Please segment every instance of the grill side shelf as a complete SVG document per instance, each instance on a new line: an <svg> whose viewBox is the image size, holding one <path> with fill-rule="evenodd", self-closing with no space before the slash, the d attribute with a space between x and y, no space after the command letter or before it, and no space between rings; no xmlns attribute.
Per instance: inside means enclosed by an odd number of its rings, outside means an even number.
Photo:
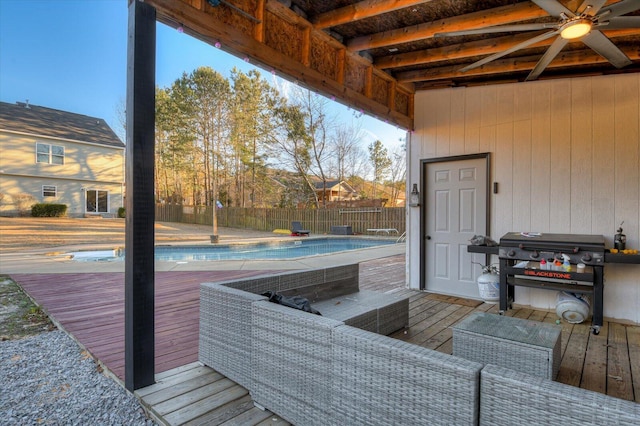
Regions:
<svg viewBox="0 0 640 426"><path fill-rule="evenodd" d="M637 255L621 254L605 253L605 263L614 263L635 264L640 264L640 254Z"/></svg>
<svg viewBox="0 0 640 426"><path fill-rule="evenodd" d="M467 252L472 253L476 253L491 254L498 255L499 253L499 248L498 246L494 246L488 247L490 246L467 245Z"/></svg>

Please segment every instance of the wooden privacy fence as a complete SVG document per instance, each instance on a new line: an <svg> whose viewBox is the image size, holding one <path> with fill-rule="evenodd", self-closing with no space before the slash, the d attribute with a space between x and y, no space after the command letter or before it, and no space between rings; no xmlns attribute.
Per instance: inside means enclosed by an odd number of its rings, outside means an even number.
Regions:
<svg viewBox="0 0 640 426"><path fill-rule="evenodd" d="M357 234L368 234L367 229L397 229L399 235L406 231L406 211L404 207L385 208L381 207L304 210L290 209L256 208L225 207L217 210L218 226L224 227L250 229L270 232L276 229L291 229L291 221L300 221L302 226L315 234L330 234L332 226L351 226L352 231ZM190 223L212 225L212 214L211 207L162 204L156 204L156 221Z"/></svg>

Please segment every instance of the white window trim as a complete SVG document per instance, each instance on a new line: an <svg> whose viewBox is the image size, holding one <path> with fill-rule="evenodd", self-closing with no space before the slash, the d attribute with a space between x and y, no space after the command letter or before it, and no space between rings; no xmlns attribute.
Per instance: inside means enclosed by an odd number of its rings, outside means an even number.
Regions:
<svg viewBox="0 0 640 426"><path fill-rule="evenodd" d="M45 198L57 198L58 195L57 190L57 186L55 185L42 185L42 197ZM45 195L45 192L53 192L54 195ZM47 188L47 190L44 189Z"/></svg>
<svg viewBox="0 0 640 426"><path fill-rule="evenodd" d="M65 147L62 145L56 145L48 143L40 142L36 142L36 163L40 164L61 165L65 165ZM40 152L38 148L40 145L48 147L47 151L48 159L47 161L39 161L39 154L45 154L45 152ZM62 154L53 154L54 148L55 147L62 149ZM62 159L62 162L58 164L53 162L54 157L58 158L58 157Z"/></svg>
<svg viewBox="0 0 640 426"><path fill-rule="evenodd" d="M109 190L101 189L90 188L86 188L84 191L84 209L86 214L95 214L97 215L110 212L110 196L111 194ZM92 191L96 193L96 197L99 192L106 192L106 198L107 202L106 211L97 211L98 207L96 202L96 211L89 211L87 208L88 197L88 193Z"/></svg>

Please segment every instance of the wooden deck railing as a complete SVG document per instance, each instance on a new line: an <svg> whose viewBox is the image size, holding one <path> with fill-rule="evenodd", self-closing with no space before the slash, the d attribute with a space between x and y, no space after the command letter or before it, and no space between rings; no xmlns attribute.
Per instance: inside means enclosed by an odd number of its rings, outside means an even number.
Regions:
<svg viewBox="0 0 640 426"><path fill-rule="evenodd" d="M217 210L218 226L225 227L251 229L270 232L276 229L290 229L292 220L301 222L304 228L315 234L331 233L331 226L346 225L351 226L353 232L359 234L367 234L367 229L376 228L396 228L401 235L406 229L406 212L404 207L384 208L380 207L300 210L296 209L255 208L225 207ZM159 204L155 208L156 216L156 221L188 223L212 225L212 207Z"/></svg>

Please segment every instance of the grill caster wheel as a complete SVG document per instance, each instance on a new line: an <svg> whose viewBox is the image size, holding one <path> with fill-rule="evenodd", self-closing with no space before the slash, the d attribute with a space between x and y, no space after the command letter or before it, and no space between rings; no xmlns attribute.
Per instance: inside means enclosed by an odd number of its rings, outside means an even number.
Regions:
<svg viewBox="0 0 640 426"><path fill-rule="evenodd" d="M592 329L593 335L598 335L600 331L600 326L593 326Z"/></svg>

